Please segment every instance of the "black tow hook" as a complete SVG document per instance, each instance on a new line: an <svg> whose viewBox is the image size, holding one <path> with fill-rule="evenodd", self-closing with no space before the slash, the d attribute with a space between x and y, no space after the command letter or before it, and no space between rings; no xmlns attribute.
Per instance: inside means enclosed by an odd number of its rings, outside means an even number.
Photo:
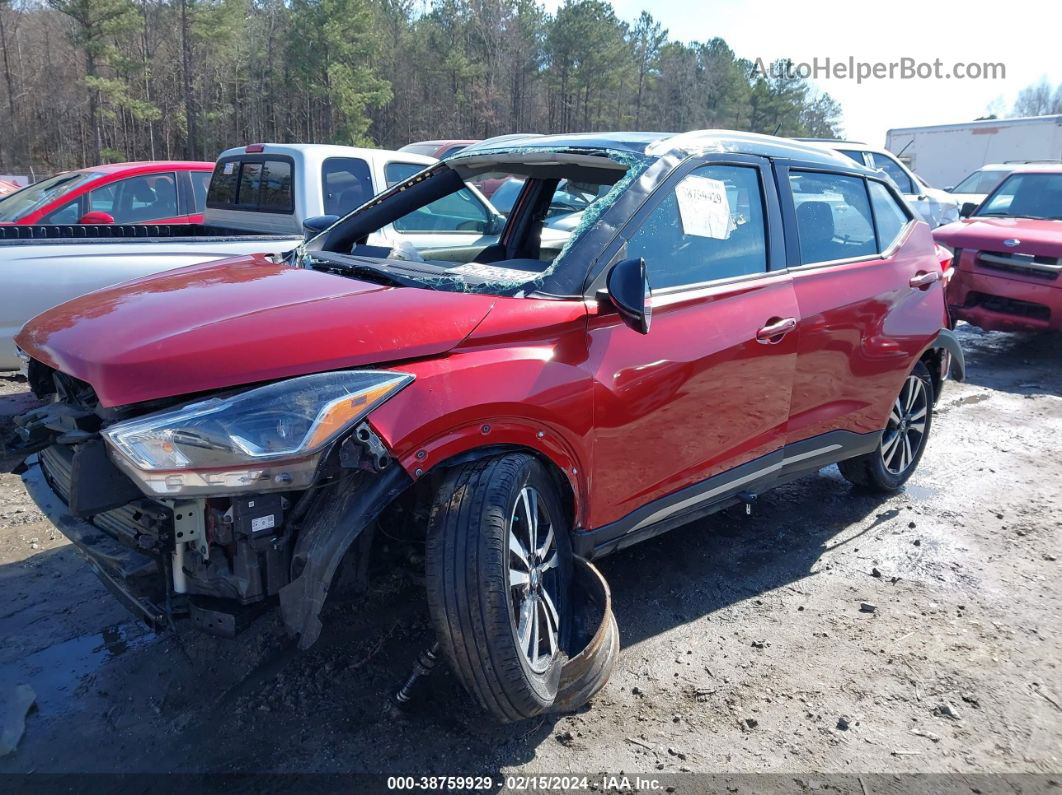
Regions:
<svg viewBox="0 0 1062 795"><path fill-rule="evenodd" d="M389 701L389 706L393 709L404 710L422 692L424 685L424 679L432 672L438 661L439 643L435 642L432 646L421 653L415 663L409 676L403 685L397 690Z"/></svg>

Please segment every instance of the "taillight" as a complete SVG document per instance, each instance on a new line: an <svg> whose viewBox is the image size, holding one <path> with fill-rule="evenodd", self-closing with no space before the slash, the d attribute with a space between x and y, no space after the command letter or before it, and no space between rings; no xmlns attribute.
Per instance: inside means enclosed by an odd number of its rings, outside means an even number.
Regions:
<svg viewBox="0 0 1062 795"><path fill-rule="evenodd" d="M255 144L248 145L244 148L246 153L260 153L264 151L264 144L259 143Z"/></svg>
<svg viewBox="0 0 1062 795"><path fill-rule="evenodd" d="M936 244L936 252L938 261L942 271L947 271L954 265L955 250L941 244Z"/></svg>

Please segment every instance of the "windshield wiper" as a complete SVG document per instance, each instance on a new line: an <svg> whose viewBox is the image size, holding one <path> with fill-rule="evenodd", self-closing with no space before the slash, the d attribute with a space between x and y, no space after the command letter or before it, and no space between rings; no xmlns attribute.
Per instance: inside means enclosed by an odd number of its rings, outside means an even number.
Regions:
<svg viewBox="0 0 1062 795"><path fill-rule="evenodd" d="M325 257L319 252L309 256L314 264L321 263L329 268L369 278L368 280L399 287L406 287L423 286L417 281L400 276L394 273L381 264L374 264L360 260L349 259L341 256Z"/></svg>

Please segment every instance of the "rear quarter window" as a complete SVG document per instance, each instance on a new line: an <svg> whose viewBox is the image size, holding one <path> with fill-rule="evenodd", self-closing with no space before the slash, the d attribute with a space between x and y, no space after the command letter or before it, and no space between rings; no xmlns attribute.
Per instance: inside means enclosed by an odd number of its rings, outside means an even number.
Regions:
<svg viewBox="0 0 1062 795"><path fill-rule="evenodd" d="M899 202L883 184L869 179L868 184L879 244L879 250L883 252L889 249L897 241L906 225L910 219L907 212Z"/></svg>
<svg viewBox="0 0 1062 795"><path fill-rule="evenodd" d="M221 160L216 164L207 194L206 203L207 208L259 212L290 213L294 211L294 167L291 158L266 155L252 155Z"/></svg>

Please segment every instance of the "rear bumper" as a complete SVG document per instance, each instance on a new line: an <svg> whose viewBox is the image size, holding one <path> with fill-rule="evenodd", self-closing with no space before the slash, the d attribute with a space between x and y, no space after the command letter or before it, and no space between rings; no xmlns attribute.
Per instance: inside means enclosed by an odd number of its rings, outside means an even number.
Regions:
<svg viewBox="0 0 1062 795"><path fill-rule="evenodd" d="M103 583L131 613L155 630L161 629L167 618L160 592L165 586L162 569L158 561L119 542L102 530L72 514L63 500L48 481L36 456L27 461L28 466L22 475L23 485L40 510L73 545Z"/></svg>
<svg viewBox="0 0 1062 795"><path fill-rule="evenodd" d="M1062 287L1051 284L1039 284L975 270L959 269L948 286L947 301L951 316L988 330L1013 331L1062 331Z"/></svg>

